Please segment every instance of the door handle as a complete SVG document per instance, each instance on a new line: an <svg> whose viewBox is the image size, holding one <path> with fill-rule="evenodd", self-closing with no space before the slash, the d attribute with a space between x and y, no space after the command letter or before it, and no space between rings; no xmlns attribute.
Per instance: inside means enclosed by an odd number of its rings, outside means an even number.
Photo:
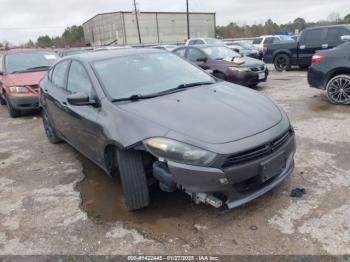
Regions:
<svg viewBox="0 0 350 262"><path fill-rule="evenodd" d="M328 49L328 44L322 44L322 48L326 49L327 47Z"/></svg>
<svg viewBox="0 0 350 262"><path fill-rule="evenodd" d="M67 102L63 101L62 104L62 105L67 106Z"/></svg>

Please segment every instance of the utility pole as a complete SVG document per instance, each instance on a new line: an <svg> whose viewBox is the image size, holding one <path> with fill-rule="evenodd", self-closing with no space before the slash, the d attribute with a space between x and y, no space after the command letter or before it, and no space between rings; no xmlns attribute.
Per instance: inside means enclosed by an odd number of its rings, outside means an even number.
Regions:
<svg viewBox="0 0 350 262"><path fill-rule="evenodd" d="M191 36L190 33L190 23L189 8L189 0L186 0L187 12L187 36L188 40L189 40Z"/></svg>
<svg viewBox="0 0 350 262"><path fill-rule="evenodd" d="M136 20L137 28L138 33L139 43L142 44L142 42L140 30L138 15L136 0L133 0L134 4L134 8Z"/></svg>

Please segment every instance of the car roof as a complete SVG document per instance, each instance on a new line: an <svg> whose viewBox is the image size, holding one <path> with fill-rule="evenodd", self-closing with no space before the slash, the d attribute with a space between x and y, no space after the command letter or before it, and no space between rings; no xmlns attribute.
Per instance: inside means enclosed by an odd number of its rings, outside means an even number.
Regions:
<svg viewBox="0 0 350 262"><path fill-rule="evenodd" d="M3 55L12 54L21 53L38 52L56 52L52 49L38 48L21 48L16 49L11 49L3 52Z"/></svg>
<svg viewBox="0 0 350 262"><path fill-rule="evenodd" d="M339 24L335 25L331 25L315 26L309 27L304 29L304 30L315 29L333 28L345 27L349 29L350 29L350 24Z"/></svg>
<svg viewBox="0 0 350 262"><path fill-rule="evenodd" d="M124 48L126 49L106 50L105 50L97 52L92 52L80 54L73 55L66 58L64 59L69 59L73 58L86 62L92 62L100 60L103 60L111 58L122 57L140 54L161 53L169 53L167 52L159 49L151 48Z"/></svg>

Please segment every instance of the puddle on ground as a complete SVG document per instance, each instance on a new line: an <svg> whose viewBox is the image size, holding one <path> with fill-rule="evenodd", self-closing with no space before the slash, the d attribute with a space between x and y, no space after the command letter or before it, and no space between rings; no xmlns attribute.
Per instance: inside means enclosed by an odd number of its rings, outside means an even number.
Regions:
<svg viewBox="0 0 350 262"><path fill-rule="evenodd" d="M160 241L162 241L176 238L185 243L194 246L202 245L199 243L193 243L193 239L198 239L198 231L194 226L198 219L208 216L214 218L220 215L219 211L211 207L203 205L198 206L192 203L189 196L184 193L179 192L173 193L168 193L162 192L156 185L150 189L151 199L151 204L148 208L135 212L128 212L125 206L120 181L107 176L104 172L90 161L85 158L81 157L85 178L76 188L81 192L83 204L82 208L86 211L88 216L96 223L109 223L119 221L125 223L126 227L132 229L136 229L146 237ZM89 205L84 205L84 203L89 203Z"/></svg>

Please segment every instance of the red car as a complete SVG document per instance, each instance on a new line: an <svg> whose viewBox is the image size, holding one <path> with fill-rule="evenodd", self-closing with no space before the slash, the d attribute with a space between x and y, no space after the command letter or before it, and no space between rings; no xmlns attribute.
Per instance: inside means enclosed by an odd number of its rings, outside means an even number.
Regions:
<svg viewBox="0 0 350 262"><path fill-rule="evenodd" d="M39 82L45 75L49 69L56 61L60 57L53 51L45 49L15 49L13 50L7 51L0 53L0 101L1 105L7 105L8 110L11 117L17 117L21 115L21 112L31 110L35 110L39 109L39 90L38 86Z"/></svg>

